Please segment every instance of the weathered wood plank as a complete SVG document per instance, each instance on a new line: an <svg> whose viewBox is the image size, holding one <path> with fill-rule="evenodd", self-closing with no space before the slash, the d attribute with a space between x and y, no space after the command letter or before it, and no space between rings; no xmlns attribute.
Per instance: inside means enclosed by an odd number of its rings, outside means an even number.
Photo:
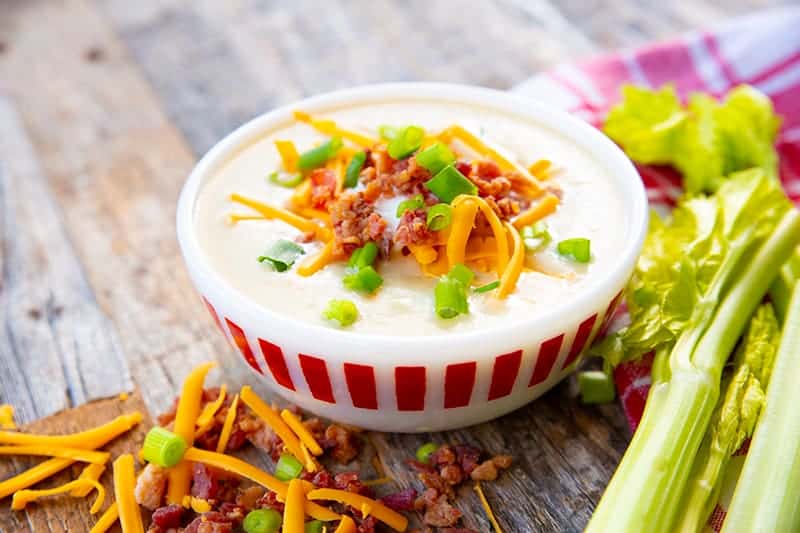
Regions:
<svg viewBox="0 0 800 533"><path fill-rule="evenodd" d="M2 252L0 259L3 275L0 297L0 358L4 363L0 368L0 402L15 403L19 420L28 421L94 399L110 395L131 387L130 377L112 324L99 308L63 226L61 211L44 177L18 117L8 100L0 97L0 204L2 208Z"/></svg>
<svg viewBox="0 0 800 533"><path fill-rule="evenodd" d="M46 417L23 427L24 431L45 434L66 434L88 429L107 422L119 415L139 411L145 416L141 424L103 448L115 457L123 453L135 453L140 447L151 421L138 393L133 393L124 401L114 398L96 401ZM8 498L0 506L0 533L39 533L44 531L57 532L88 532L97 518L88 513L95 496L93 491L87 498L75 499L65 496L52 497L45 503L32 503L23 511L10 511ZM15 475L38 463L41 459L16 458L12 459L5 458L0 464L0 480ZM83 464L75 464L59 474L39 484L35 488L54 487L79 477ZM110 463L100 479L106 490L105 508L114 498ZM120 531L118 526L109 530L115 532Z"/></svg>

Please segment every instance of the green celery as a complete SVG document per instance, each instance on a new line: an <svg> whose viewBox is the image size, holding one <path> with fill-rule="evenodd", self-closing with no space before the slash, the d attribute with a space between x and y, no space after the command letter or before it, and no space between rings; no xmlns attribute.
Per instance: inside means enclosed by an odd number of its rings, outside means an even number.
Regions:
<svg viewBox="0 0 800 533"><path fill-rule="evenodd" d="M781 322L785 319L792 291L796 281L800 278L800 248L798 248L787 263L783 267L770 288L769 294L778 317Z"/></svg>
<svg viewBox="0 0 800 533"><path fill-rule="evenodd" d="M749 318L765 294L771 281L800 239L800 214L790 206L774 180L768 178L761 169L737 173L724 180L716 194L708 198L692 197L681 203L668 224L655 220L629 289L632 324L600 346L612 364L647 351L656 351L652 383L643 418L586 531L593 532L670 532L680 510L681 497L719 397L721 374L726 361Z"/></svg>
<svg viewBox="0 0 800 533"><path fill-rule="evenodd" d="M800 419L796 412L800 396L798 385L800 381L800 284L795 284L784 323L783 332L766 398L766 406L756 429L723 526L723 533L742 533L754 531L800 531L800 426Z"/></svg>

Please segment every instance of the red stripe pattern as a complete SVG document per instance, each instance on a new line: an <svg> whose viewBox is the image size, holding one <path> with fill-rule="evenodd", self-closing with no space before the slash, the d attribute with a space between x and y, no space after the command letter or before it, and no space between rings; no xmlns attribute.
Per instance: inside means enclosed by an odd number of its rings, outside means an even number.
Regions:
<svg viewBox="0 0 800 533"><path fill-rule="evenodd" d="M426 367L419 366L395 367L395 390L398 410L403 411L422 411L425 409L426 383Z"/></svg>
<svg viewBox="0 0 800 533"><path fill-rule="evenodd" d="M290 390L296 391L292 380L282 351L280 347L259 337L258 341L265 361L277 383Z"/></svg>
<svg viewBox="0 0 800 533"><path fill-rule="evenodd" d="M220 330L224 333L224 329L217 313L215 309L208 300L204 297L202 297L204 303L207 309L211 315L215 323Z"/></svg>
<svg viewBox="0 0 800 533"><path fill-rule="evenodd" d="M378 406L376 384L373 366L345 363L343 368L348 388L354 407L376 410Z"/></svg>
<svg viewBox="0 0 800 533"><path fill-rule="evenodd" d="M582 351L588 342L598 314L594 314L580 324L567 357L562 366L562 369L566 369L570 365L571 365Z"/></svg>
<svg viewBox="0 0 800 533"><path fill-rule="evenodd" d="M522 351L519 350L496 357L492 375L492 379L488 396L489 401L504 397L511 393L519 371L521 360Z"/></svg>
<svg viewBox="0 0 800 533"><path fill-rule="evenodd" d="M445 374L445 383L444 408L450 408L463 407L469 405L476 379L477 363L475 361L448 365Z"/></svg>
<svg viewBox="0 0 800 533"><path fill-rule="evenodd" d="M542 343L540 347L539 352L531 378L528 387L532 387L544 381L548 378L560 352L564 337L563 333Z"/></svg>
<svg viewBox="0 0 800 533"><path fill-rule="evenodd" d="M324 360L320 358L304 354L298 354L300 365L312 395L315 399L329 403L336 403L333 394L332 387L326 364Z"/></svg>
<svg viewBox="0 0 800 533"><path fill-rule="evenodd" d="M248 365L260 374L263 374L263 372L257 363L244 332L238 325L226 318L226 322L230 331L235 344Z"/></svg>

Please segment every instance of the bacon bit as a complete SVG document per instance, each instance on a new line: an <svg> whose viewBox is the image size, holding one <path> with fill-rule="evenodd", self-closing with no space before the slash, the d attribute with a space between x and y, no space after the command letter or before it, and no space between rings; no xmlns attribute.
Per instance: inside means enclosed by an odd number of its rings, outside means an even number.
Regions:
<svg viewBox="0 0 800 533"><path fill-rule="evenodd" d="M414 511L414 502L417 497L417 491L412 488L408 488L401 491L384 496L380 501L390 508L397 511Z"/></svg>
<svg viewBox="0 0 800 533"><path fill-rule="evenodd" d="M478 496L496 533L503 533L487 500L481 486L480 482L476 482L474 489Z"/></svg>
<svg viewBox="0 0 800 533"><path fill-rule="evenodd" d="M324 448L332 450L331 455L338 462L344 464L348 463L354 459L358 453L359 443L353 433L353 432L337 424L330 424L325 431L325 441L322 443Z"/></svg>
<svg viewBox="0 0 800 533"><path fill-rule="evenodd" d="M166 489L167 479L167 470L152 463L148 463L138 476L134 492L137 503L149 510L154 510L160 506Z"/></svg>
<svg viewBox="0 0 800 533"><path fill-rule="evenodd" d="M325 168L316 168L309 175L309 180L311 183L311 207L318 209L326 209L328 204L335 198L337 191L337 178L336 174L333 170Z"/></svg>
<svg viewBox="0 0 800 533"><path fill-rule="evenodd" d="M161 507L153 511L152 520L154 524L165 530L172 528L177 528L181 525L184 509L181 505L174 504Z"/></svg>
<svg viewBox="0 0 800 533"><path fill-rule="evenodd" d="M272 429L281 439L289 452L301 461L303 457L299 440L292 430L283 420L278 413L260 399L252 390L249 386L244 386L240 393L242 401Z"/></svg>

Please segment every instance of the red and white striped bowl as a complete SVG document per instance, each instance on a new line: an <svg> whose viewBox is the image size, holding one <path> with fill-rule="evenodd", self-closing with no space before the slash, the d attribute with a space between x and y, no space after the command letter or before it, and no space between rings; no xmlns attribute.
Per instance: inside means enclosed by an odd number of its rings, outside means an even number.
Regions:
<svg viewBox="0 0 800 533"><path fill-rule="evenodd" d="M258 117L224 138L197 164L182 190L177 213L178 239L191 277L221 332L231 341L255 376L290 401L321 416L370 429L407 432L441 430L471 425L500 416L535 399L568 374L613 313L641 248L647 224L647 203L643 186L633 166L623 153L596 129L562 112L500 91L453 85L409 83L369 86L318 96ZM352 103L402 98L438 99L490 107L524 116L562 133L594 155L624 195L626 227L622 228L623 250L614 269L601 276L578 297L555 306L549 313L489 330L437 336L381 336L356 333L304 323L265 308L235 289L209 265L194 233L194 211L196 198L205 181L241 149L263 136L272 126L291 120L291 109L300 107L310 112L320 112Z"/></svg>

